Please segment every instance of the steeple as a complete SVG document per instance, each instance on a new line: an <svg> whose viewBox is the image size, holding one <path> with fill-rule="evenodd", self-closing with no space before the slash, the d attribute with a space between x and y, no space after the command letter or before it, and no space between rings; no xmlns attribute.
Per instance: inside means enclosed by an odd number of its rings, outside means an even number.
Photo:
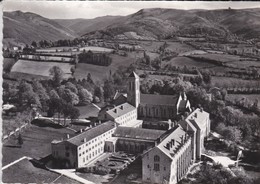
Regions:
<svg viewBox="0 0 260 184"><path fill-rule="evenodd" d="M128 77L127 98L127 102L131 104L132 105L137 108L139 106L140 102L140 79L138 75L134 72L131 72L129 76Z"/></svg>

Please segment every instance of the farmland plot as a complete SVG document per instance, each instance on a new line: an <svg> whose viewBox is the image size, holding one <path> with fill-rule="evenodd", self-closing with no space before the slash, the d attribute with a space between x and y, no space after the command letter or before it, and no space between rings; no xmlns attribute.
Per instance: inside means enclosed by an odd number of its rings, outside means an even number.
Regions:
<svg viewBox="0 0 260 184"><path fill-rule="evenodd" d="M129 57L125 57L113 54L111 54L110 57L112 58L112 62L111 65L107 66L100 66L91 64L79 63L77 65L74 75L76 79L80 79L87 78L88 73L90 73L94 81L101 81L109 76L111 70L111 72L113 72L117 70L119 66L123 66L127 67L131 64L135 62L135 58Z"/></svg>
<svg viewBox="0 0 260 184"><path fill-rule="evenodd" d="M50 77L50 75L49 71L53 66L57 66L61 68L63 70L64 74L64 78L68 78L71 77L71 67L74 66L68 63L47 62L43 62L28 60L18 60L12 68L11 73L12 75L12 73L16 74L16 75L20 73L23 74L35 75L37 76Z"/></svg>

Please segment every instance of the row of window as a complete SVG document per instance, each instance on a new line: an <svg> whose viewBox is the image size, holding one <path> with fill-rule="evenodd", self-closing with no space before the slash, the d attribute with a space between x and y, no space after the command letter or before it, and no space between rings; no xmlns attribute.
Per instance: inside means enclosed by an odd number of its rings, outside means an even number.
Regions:
<svg viewBox="0 0 260 184"><path fill-rule="evenodd" d="M80 150L86 146L92 145L90 144L98 141L102 139L102 137L108 136L111 137L111 135L113 132L113 130L108 130L110 131L105 132L103 135L99 136L92 140L88 142L84 145L83 143L83 145L78 147L79 151ZM98 145L103 143L103 141L100 142L102 143L98 143ZM66 147L65 149L68 150L66 149L70 149Z"/></svg>
<svg viewBox="0 0 260 184"><path fill-rule="evenodd" d="M84 163L91 159L91 158L96 156L100 154L100 152L101 154L103 150L102 146L101 148L97 148L99 149L94 151L88 155L86 155L86 156L81 159L83 159L83 163Z"/></svg>
<svg viewBox="0 0 260 184"><path fill-rule="evenodd" d="M168 110L168 114L174 114L174 109L169 109L169 107L166 111L166 109L162 109L162 110L157 108L151 107L153 108L147 107L142 107L140 106L139 112L141 113L139 114L144 114L145 111L147 116L148 114L149 116L152 115L159 116L159 114L165 116L166 116Z"/></svg>

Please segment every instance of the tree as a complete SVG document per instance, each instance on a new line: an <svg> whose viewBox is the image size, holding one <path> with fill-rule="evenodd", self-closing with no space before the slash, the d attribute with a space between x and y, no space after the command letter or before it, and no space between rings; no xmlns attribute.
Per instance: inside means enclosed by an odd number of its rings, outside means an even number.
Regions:
<svg viewBox="0 0 260 184"><path fill-rule="evenodd" d="M101 101L104 97L104 91L102 87L100 86L96 86L94 90L94 96L97 96Z"/></svg>
<svg viewBox="0 0 260 184"><path fill-rule="evenodd" d="M79 100L81 104L85 105L91 103L93 100L93 95L86 89L83 88L79 90Z"/></svg>
<svg viewBox="0 0 260 184"><path fill-rule="evenodd" d="M65 87L73 92L73 93L78 94L78 90L76 86L72 83L70 82L66 82Z"/></svg>
<svg viewBox="0 0 260 184"><path fill-rule="evenodd" d="M103 86L104 92L104 99L106 100L110 100L115 93L115 90L113 85L111 81L107 80L106 80L104 84L104 88Z"/></svg>
<svg viewBox="0 0 260 184"><path fill-rule="evenodd" d="M34 40L31 44L32 46L36 48L37 46L37 44Z"/></svg>
<svg viewBox="0 0 260 184"><path fill-rule="evenodd" d="M77 94L73 93L70 89L65 89L64 92L61 97L64 101L73 105L77 105L79 102L79 96L78 98Z"/></svg>
<svg viewBox="0 0 260 184"><path fill-rule="evenodd" d="M75 72L75 67L73 67L75 66L71 67L70 72L71 70L72 76L73 76Z"/></svg>
<svg viewBox="0 0 260 184"><path fill-rule="evenodd" d="M73 119L78 119L80 115L80 113L79 109L75 108L77 107L72 107L70 111L69 118L70 116L71 122L71 124Z"/></svg>
<svg viewBox="0 0 260 184"><path fill-rule="evenodd" d="M88 73L87 78L87 82L92 83L90 84L94 84L92 77L90 73Z"/></svg>
<svg viewBox="0 0 260 184"><path fill-rule="evenodd" d="M21 147L23 143L23 139L21 134L19 133L17 140L20 147Z"/></svg>
<svg viewBox="0 0 260 184"><path fill-rule="evenodd" d="M57 66L53 66L49 71L51 76L52 76L52 80L55 87L60 86L60 84L63 79L64 72Z"/></svg>
<svg viewBox="0 0 260 184"><path fill-rule="evenodd" d="M42 109L43 111L47 111L48 106L48 102L50 98L49 97L48 93L47 93L45 88L43 86L39 81L34 80L32 86L34 91L39 97L39 99L41 103Z"/></svg>

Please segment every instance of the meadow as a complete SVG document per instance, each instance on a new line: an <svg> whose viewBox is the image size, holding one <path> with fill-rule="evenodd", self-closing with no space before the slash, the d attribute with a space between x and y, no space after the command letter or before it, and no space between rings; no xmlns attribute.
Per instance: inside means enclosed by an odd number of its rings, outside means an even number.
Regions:
<svg viewBox="0 0 260 184"><path fill-rule="evenodd" d="M248 99L251 104L252 104L256 101L254 100L258 100L258 106L260 106L260 94L229 94L228 97L229 100L240 100L244 98Z"/></svg>
<svg viewBox="0 0 260 184"><path fill-rule="evenodd" d="M171 61L166 61L162 63L162 66L169 65L175 66L178 67L182 67L186 65L186 66L190 68L194 67L199 68L204 68L213 67L217 66L211 63L205 62L203 62L197 61L191 58L186 57L182 56L177 56L179 57L175 57L170 60Z"/></svg>
<svg viewBox="0 0 260 184"><path fill-rule="evenodd" d="M64 74L64 78L68 78L71 77L71 67L74 66L68 63L49 62L43 62L28 60L18 60L12 68L11 71L11 75L12 77L12 73L17 77L18 74L19 76L19 73L24 74L28 74L34 76L34 75L39 76L48 77L50 76L50 72L49 71L53 66L57 66L61 68L63 70Z"/></svg>
<svg viewBox="0 0 260 184"><path fill-rule="evenodd" d="M110 57L111 57L113 61L112 61L111 65L107 66L100 66L91 64L79 63L77 65L74 75L76 79L80 79L87 78L88 73L90 73L94 81L101 81L106 78L110 75L110 71L113 73L115 71L120 67L118 66L123 66L127 67L131 64L135 62L135 58L129 57L125 57L114 54L111 54Z"/></svg>
<svg viewBox="0 0 260 184"><path fill-rule="evenodd" d="M253 87L260 87L260 81L254 80L245 80L240 78L224 77L219 77L213 76L211 81L213 86L222 87Z"/></svg>

